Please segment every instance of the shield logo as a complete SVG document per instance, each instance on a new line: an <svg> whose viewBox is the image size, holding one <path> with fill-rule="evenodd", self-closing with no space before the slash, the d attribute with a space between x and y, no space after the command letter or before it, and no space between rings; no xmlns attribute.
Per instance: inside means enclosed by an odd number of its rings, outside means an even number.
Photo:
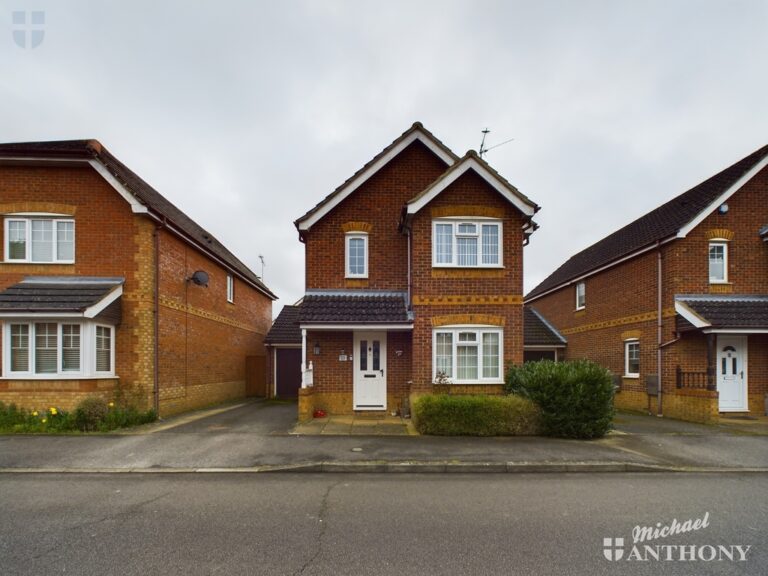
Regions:
<svg viewBox="0 0 768 576"><path fill-rule="evenodd" d="M43 41L45 33L44 27L45 23L45 11L12 11L12 17L13 27L12 34L15 44L22 49L33 49L39 46Z"/></svg>
<svg viewBox="0 0 768 576"><path fill-rule="evenodd" d="M623 557L624 551L623 547L624 545L624 538L604 538L603 543L604 547L603 552L605 558L610 561L619 561Z"/></svg>

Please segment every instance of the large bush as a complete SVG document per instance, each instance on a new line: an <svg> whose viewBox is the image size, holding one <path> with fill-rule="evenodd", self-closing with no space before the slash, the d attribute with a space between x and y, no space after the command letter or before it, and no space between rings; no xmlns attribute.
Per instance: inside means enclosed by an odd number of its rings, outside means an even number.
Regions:
<svg viewBox="0 0 768 576"><path fill-rule="evenodd" d="M537 362L530 362L518 367L511 367L508 372L506 386L509 393L530 398L540 408L542 433L551 436L588 439L602 437L611 429L614 412L613 401L614 391L610 374L607 370L592 362L585 360L558 363L546 360Z"/></svg>
<svg viewBox="0 0 768 576"><path fill-rule="evenodd" d="M455 436L456 435L479 436L523 435L532 435L538 433L538 410L531 400L513 395L504 396L446 395L423 395L414 402L414 419L417 430L422 434Z"/></svg>

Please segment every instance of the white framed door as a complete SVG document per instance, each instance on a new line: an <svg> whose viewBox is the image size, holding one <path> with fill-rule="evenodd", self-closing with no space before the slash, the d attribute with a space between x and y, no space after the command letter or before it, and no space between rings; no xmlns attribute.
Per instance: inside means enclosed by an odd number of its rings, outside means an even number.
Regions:
<svg viewBox="0 0 768 576"><path fill-rule="evenodd" d="M354 332L353 368L353 405L355 410L386 410L387 396L386 370L387 362L387 332Z"/></svg>
<svg viewBox="0 0 768 576"><path fill-rule="evenodd" d="M719 411L724 412L739 412L748 410L747 381L747 340L746 336L728 335L718 335L717 342L717 389L719 393Z"/></svg>

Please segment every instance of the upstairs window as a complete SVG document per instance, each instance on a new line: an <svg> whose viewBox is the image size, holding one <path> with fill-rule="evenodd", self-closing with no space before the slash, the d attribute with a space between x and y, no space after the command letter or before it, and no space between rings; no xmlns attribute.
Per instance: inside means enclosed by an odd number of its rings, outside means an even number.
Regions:
<svg viewBox="0 0 768 576"><path fill-rule="evenodd" d="M360 232L347 233L345 240L345 276L348 278L368 278L368 234Z"/></svg>
<svg viewBox="0 0 768 576"><path fill-rule="evenodd" d="M727 283L728 273L728 246L725 241L720 240L709 243L709 283Z"/></svg>
<svg viewBox="0 0 768 576"><path fill-rule="evenodd" d="M234 278L231 274L227 274L227 281L226 288L227 302L234 303Z"/></svg>
<svg viewBox="0 0 768 576"><path fill-rule="evenodd" d="M501 267L502 225L501 221L487 220L435 220L433 224L433 267Z"/></svg>
<svg viewBox="0 0 768 576"><path fill-rule="evenodd" d="M72 219L10 217L5 219L5 262L50 263L73 263L75 258L75 223Z"/></svg>
<svg viewBox="0 0 768 576"><path fill-rule="evenodd" d="M580 282L576 284L575 291L576 306L576 310L580 310L585 308L586 298L586 291L585 282Z"/></svg>

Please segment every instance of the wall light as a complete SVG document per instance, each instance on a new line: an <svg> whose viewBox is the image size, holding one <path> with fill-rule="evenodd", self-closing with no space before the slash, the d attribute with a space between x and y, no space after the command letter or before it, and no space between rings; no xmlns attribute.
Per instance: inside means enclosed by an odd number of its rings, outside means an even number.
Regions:
<svg viewBox="0 0 768 576"><path fill-rule="evenodd" d="M319 342L315 342L313 349L314 355L320 355L321 350Z"/></svg>

